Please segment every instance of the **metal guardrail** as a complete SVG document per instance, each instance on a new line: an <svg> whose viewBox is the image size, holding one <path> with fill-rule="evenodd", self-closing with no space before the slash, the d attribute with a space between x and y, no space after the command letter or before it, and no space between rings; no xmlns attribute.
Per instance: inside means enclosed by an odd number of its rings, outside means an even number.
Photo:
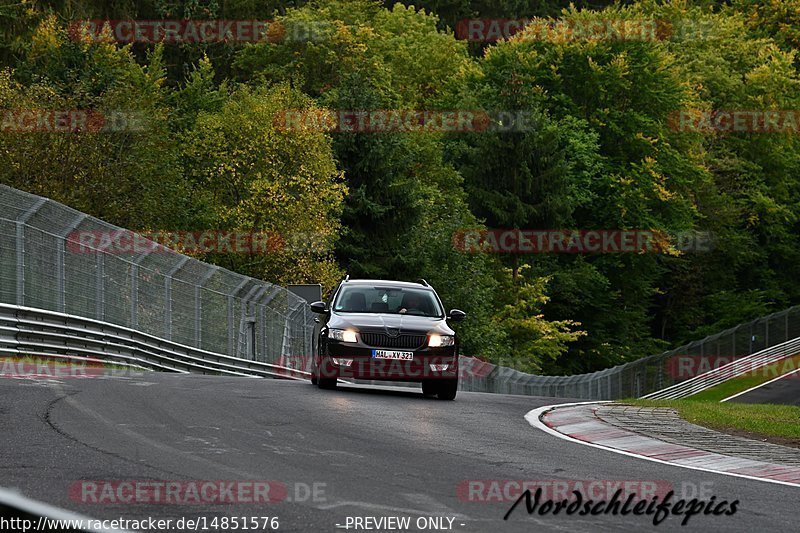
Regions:
<svg viewBox="0 0 800 533"><path fill-rule="evenodd" d="M737 360L709 371L701 375L656 392L643 396L647 399L659 399L668 400L685 398L713 387L728 380L765 367L800 353L800 339L794 339L754 354Z"/></svg>
<svg viewBox="0 0 800 533"><path fill-rule="evenodd" d="M124 366L171 372L294 379L308 379L308 373L278 365L233 357L203 350L166 340L135 330L101 321L39 309L4 304L0 304L0 353L12 356L90 360L97 360Z"/></svg>

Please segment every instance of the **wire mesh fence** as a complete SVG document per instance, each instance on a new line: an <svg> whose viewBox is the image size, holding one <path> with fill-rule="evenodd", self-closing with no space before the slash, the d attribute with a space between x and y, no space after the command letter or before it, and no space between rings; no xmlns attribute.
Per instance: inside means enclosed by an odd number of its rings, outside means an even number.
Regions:
<svg viewBox="0 0 800 533"><path fill-rule="evenodd" d="M313 348L313 318L306 301L279 286L235 273L170 250L121 255L75 240L77 234L127 231L50 200L0 185L0 302L55 311L124 326L185 345L235 357L307 370ZM597 372L570 376L543 376L528 374L468 357L461 357L461 389L472 391L590 399L613 399L642 396L675 384L732 361L800 337L800 305L671 350Z"/></svg>
<svg viewBox="0 0 800 533"><path fill-rule="evenodd" d="M53 201L0 185L0 302L43 309L90 318L134 329L189 346L246 359L272 363L286 359L303 358L311 353L313 320L306 302L282 287L235 273L162 247L146 246L145 252L121 254L104 247L77 241L79 235L111 235L124 230Z"/></svg>
<svg viewBox="0 0 800 533"><path fill-rule="evenodd" d="M766 316L671 350L593 373L569 376L542 376L529 374L469 358L462 358L461 388L465 390L541 396L586 399L615 399L639 397L687 380L734 361L770 348L782 345L800 337L800 305ZM785 356L791 356L796 352L787 346Z"/></svg>

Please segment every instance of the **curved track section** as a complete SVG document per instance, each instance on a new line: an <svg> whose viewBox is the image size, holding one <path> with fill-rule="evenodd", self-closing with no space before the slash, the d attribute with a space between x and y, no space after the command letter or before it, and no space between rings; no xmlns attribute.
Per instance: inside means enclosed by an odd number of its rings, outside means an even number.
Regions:
<svg viewBox="0 0 800 533"><path fill-rule="evenodd" d="M454 403L429 400L416 390L343 386L338 391L321 391L307 383L222 377L149 373L142 376L52 380L0 379L0 428L4 436L0 457L1 485L18 488L24 495L89 516L102 518L279 516L281 531L343 531L348 518L402 516L447 518L442 525L453 531L637 531L653 529L651 517L527 515L522 504L504 521L513 499L497 503L499 494L482 489L470 492L469 487L490 487L492 479L509 488L508 481L601 480L655 481L691 497L693 491L741 502L735 517L695 516L685 528L678 519L667 519L656 530L708 531L787 530L795 528L799 489L670 467L566 442L531 427L524 417L531 409L553 403L553 399L462 392ZM278 503L182 504L110 502L95 505L75 490L82 480L274 480L286 487L287 499Z"/></svg>

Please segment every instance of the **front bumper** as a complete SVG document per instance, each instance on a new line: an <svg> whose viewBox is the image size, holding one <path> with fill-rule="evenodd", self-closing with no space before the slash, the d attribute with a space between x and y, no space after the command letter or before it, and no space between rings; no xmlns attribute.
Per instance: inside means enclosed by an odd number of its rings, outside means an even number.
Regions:
<svg viewBox="0 0 800 533"><path fill-rule="evenodd" d="M334 378L417 382L440 379L450 380L458 378L458 367L457 346L439 347L435 348L425 347L414 350L394 348L386 348L386 350L413 352L413 360L379 359L373 358L372 351L379 348L368 347L361 344L328 341L319 365L319 375L323 378ZM350 364L342 363L350 360Z"/></svg>

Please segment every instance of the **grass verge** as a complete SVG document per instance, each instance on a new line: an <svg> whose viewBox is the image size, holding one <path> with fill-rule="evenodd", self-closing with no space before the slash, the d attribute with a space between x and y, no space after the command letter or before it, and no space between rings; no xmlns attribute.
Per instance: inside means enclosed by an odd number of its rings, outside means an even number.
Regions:
<svg viewBox="0 0 800 533"><path fill-rule="evenodd" d="M651 407L670 407L676 409L681 417L692 423L727 433L785 444L800 445L800 407L796 406L765 404L720 403L716 401L678 400L653 400L631 399L620 402L627 404Z"/></svg>

